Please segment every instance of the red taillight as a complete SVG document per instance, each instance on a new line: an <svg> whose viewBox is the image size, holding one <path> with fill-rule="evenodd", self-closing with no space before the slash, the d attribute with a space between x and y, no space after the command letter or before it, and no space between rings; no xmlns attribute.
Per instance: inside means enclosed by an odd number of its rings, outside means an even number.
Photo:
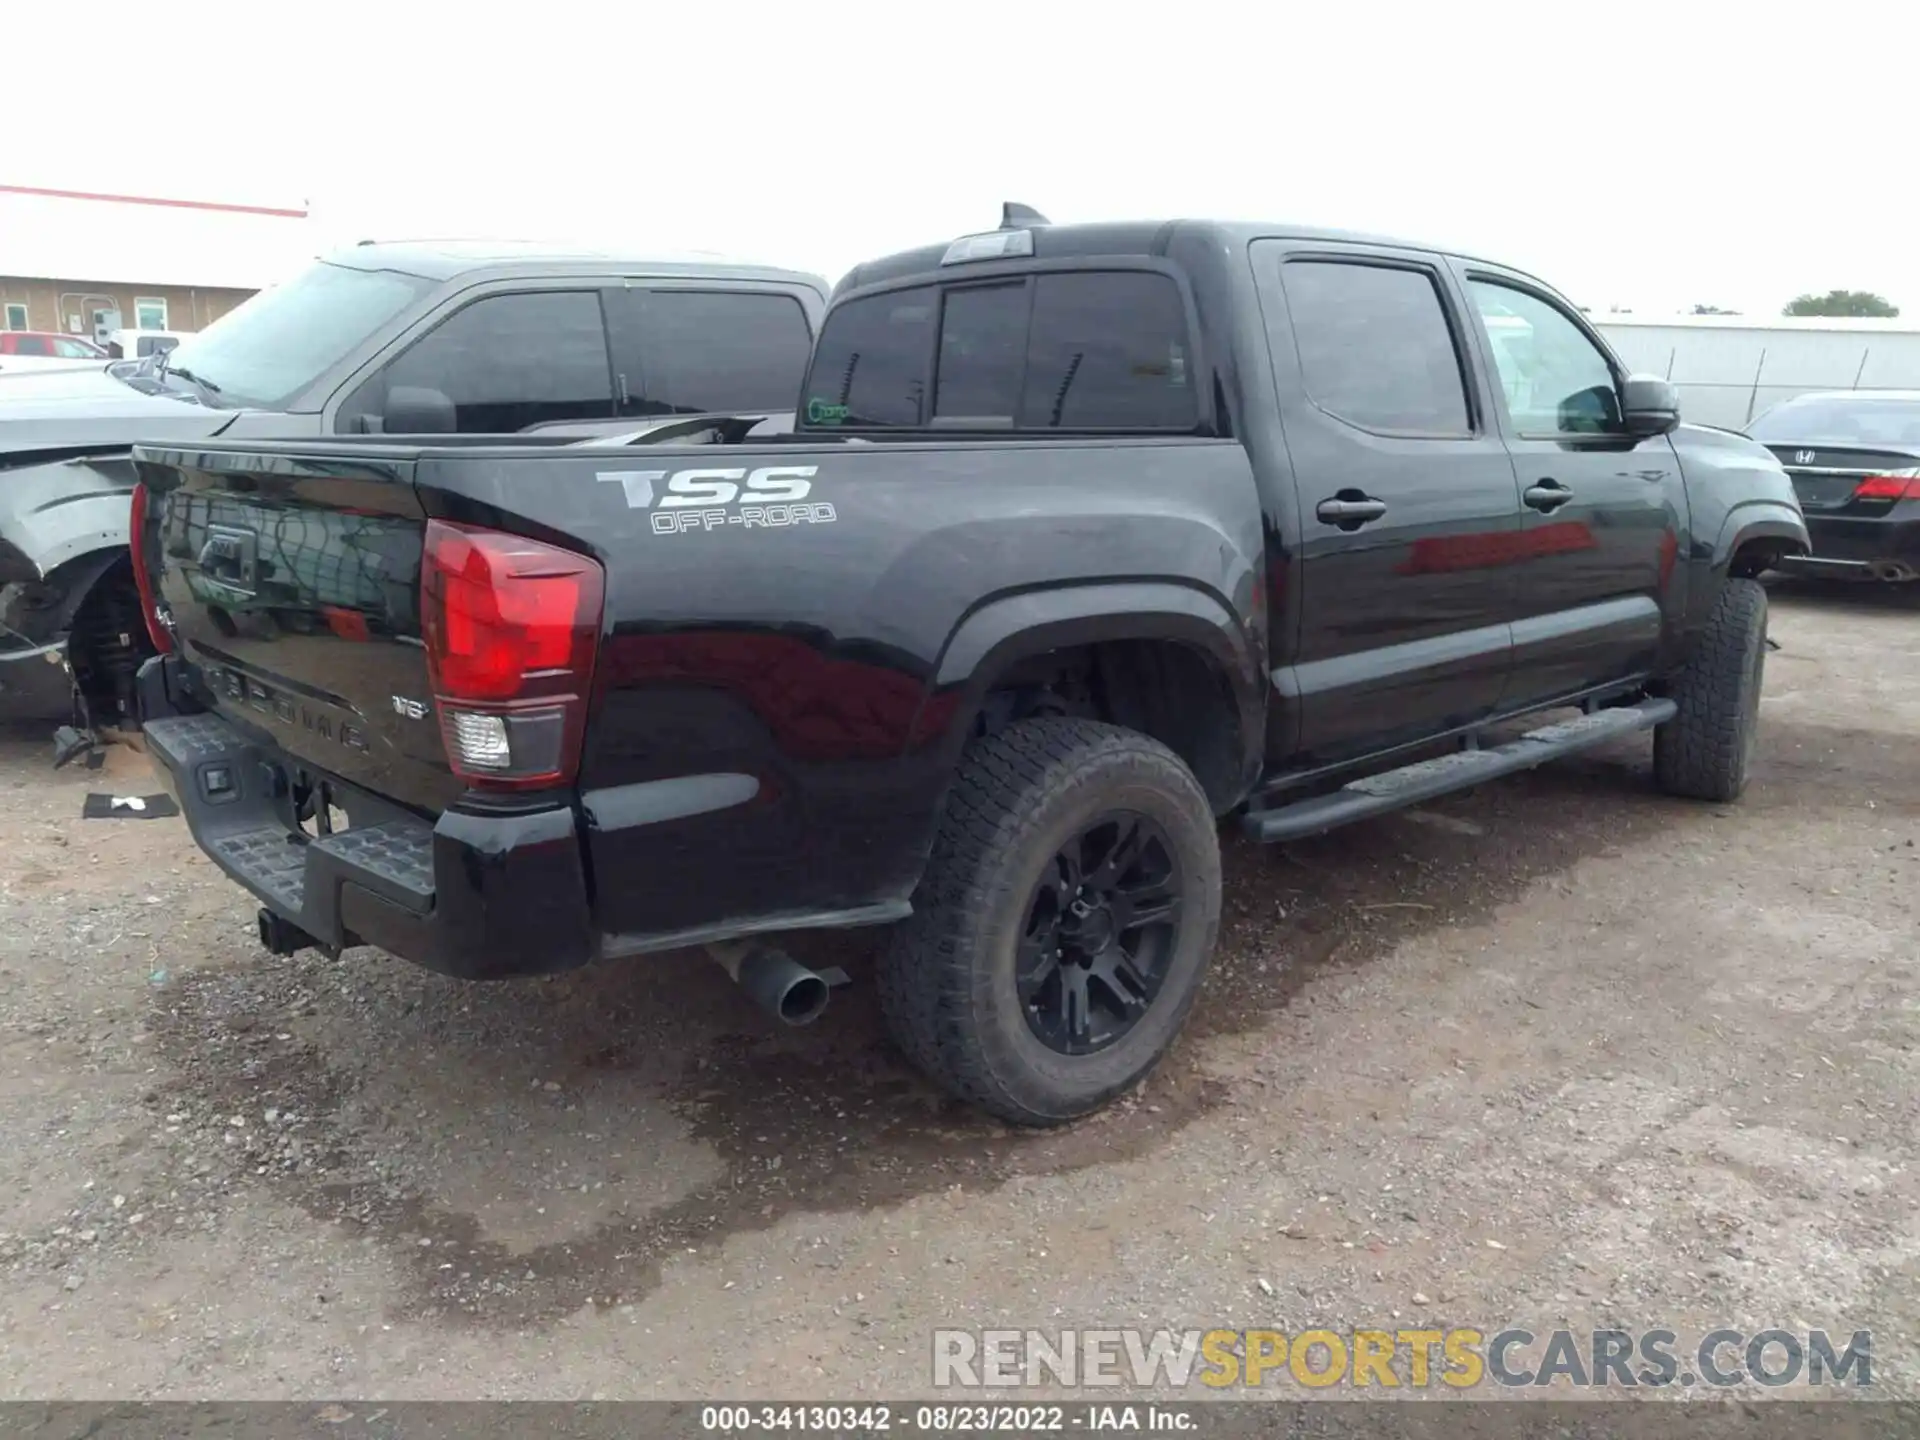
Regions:
<svg viewBox="0 0 1920 1440"><path fill-rule="evenodd" d="M597 561L526 537L432 519L426 525L422 596L423 638L450 766L462 779L486 788L524 789L570 782L575 775L602 615L604 574Z"/></svg>
<svg viewBox="0 0 1920 1440"><path fill-rule="evenodd" d="M135 486L131 502L129 537L131 562L145 626L152 645L159 654L170 654L173 649L172 637L158 619L157 601L148 567L146 525L149 509L149 490L142 481Z"/></svg>
<svg viewBox="0 0 1920 1440"><path fill-rule="evenodd" d="M1920 471L1867 476L1858 483L1853 494L1853 499L1885 500L1920 499Z"/></svg>

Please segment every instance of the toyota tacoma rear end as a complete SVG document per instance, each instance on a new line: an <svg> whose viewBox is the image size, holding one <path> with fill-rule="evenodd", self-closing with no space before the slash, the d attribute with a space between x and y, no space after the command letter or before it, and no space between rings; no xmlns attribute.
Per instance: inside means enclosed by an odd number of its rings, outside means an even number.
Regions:
<svg viewBox="0 0 1920 1440"><path fill-rule="evenodd" d="M145 734L213 859L262 898L262 939L274 950L373 943L435 968L476 975L559 968L592 958L582 854L573 809L522 797L576 777L605 582L598 561L536 540L426 515L411 485L412 465L368 456L361 463L234 465L235 457L203 454L179 468L136 560L161 661L142 670ZM156 491L143 484L135 496L135 530L146 528ZM300 496L325 489L337 506L301 505Z"/></svg>

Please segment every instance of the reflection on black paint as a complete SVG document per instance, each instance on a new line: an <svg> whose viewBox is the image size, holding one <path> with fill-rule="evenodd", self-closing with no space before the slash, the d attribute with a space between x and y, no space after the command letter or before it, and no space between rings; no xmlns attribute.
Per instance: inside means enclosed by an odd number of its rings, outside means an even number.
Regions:
<svg viewBox="0 0 1920 1440"><path fill-rule="evenodd" d="M944 731L960 699L957 691L927 698L923 681L899 669L831 654L807 640L777 633L737 631L699 631L682 633L615 636L606 646L601 663L607 688L697 685L722 691L746 705L765 726L780 754L789 760L813 762L892 758Z"/></svg>
<svg viewBox="0 0 1920 1440"><path fill-rule="evenodd" d="M1395 566L1396 575L1432 574L1473 569L1489 569L1537 558L1595 549L1598 543L1586 522L1569 521L1537 526L1531 529L1480 531L1466 534L1422 537L1414 541L1405 559Z"/></svg>

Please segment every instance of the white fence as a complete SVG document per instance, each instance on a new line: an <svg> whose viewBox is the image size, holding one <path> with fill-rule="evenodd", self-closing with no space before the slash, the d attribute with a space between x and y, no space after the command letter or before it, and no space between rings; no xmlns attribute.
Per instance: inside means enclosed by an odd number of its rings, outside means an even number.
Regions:
<svg viewBox="0 0 1920 1440"><path fill-rule="evenodd" d="M1920 332L1900 320L1780 319L1757 324L1742 317L1676 317L1660 320L1610 315L1590 317L1631 371L1663 375L1679 389L1683 419L1737 429L1782 400L1814 390L1881 389L1920 389Z"/></svg>

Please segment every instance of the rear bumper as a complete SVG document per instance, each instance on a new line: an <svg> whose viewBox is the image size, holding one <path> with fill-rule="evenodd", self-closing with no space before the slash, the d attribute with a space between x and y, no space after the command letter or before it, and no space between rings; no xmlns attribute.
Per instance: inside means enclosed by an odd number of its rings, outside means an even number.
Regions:
<svg viewBox="0 0 1920 1440"><path fill-rule="evenodd" d="M447 810L434 823L349 786L334 783L335 801L353 820L350 828L325 838L302 834L295 820L287 757L214 713L189 713L174 662L156 657L139 672L144 730L156 774L179 804L196 843L227 875L329 952L367 943L441 973L480 980L569 969L598 957L577 820L570 807L487 813Z"/></svg>
<svg viewBox="0 0 1920 1440"><path fill-rule="evenodd" d="M1877 517L1822 516L1816 512L1805 516L1813 552L1809 555L1781 560L1780 569L1799 573L1871 575L1875 570L1898 566L1920 573L1920 504L1903 500L1889 515Z"/></svg>

